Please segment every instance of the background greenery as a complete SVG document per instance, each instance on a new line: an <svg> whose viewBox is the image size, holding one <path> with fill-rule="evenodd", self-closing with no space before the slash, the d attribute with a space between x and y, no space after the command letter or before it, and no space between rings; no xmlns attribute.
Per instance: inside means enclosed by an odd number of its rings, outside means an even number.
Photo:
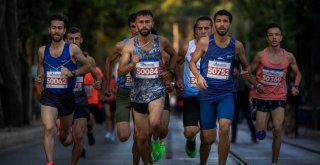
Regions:
<svg viewBox="0 0 320 165"><path fill-rule="evenodd" d="M148 9L152 10L155 16L156 28L160 34L168 38L173 42L173 35L172 28L173 24L177 24L179 28L179 43L180 45L192 38L192 29L195 19L200 16L205 15L212 17L217 10L224 8L232 12L234 16L234 20L231 34L246 45L246 52L249 57L253 57L257 51L263 49L266 45L264 32L266 25L272 22L278 22L282 27L282 31L284 36L283 47L294 53L302 71L307 93L312 93L313 88L312 77L314 72L310 66L312 66L312 51L317 44L317 40L313 39L313 33L319 29L315 30L316 24L319 24L319 0L313 0L205 0L56 0L52 1L42 0L4 0L0 2L1 6L0 21L1 29L5 25L3 20L10 22L16 22L17 30L9 32L7 28L8 40L2 40L1 46L6 42L10 42L10 36L15 37L14 32L18 34L16 42L10 43L16 45L18 52L10 52L6 54L14 57L11 53L17 53L17 58L11 60L17 60L16 63L20 66L11 71L18 75L17 81L21 82L19 87L20 93L16 93L23 96L17 104L21 104L20 108L28 107L16 112L25 114L18 119L8 112L14 111L11 105L6 105L13 103L5 102L3 98L9 97L10 91L1 90L2 102L0 105L0 127L9 126L19 126L29 124L32 116L32 106L27 103L31 99L25 99L32 96L30 94L32 86L31 75L31 66L37 62L37 49L42 45L51 41L47 32L48 23L47 21L49 16L54 13L61 13L65 15L69 18L71 25L79 27L82 31L85 40L83 47L96 59L99 66L103 67L105 57L109 54L113 45L117 42L129 35L127 24L127 19L128 15L141 9ZM5 89L12 84L4 78L10 72L4 69L1 69L0 79L1 89ZM10 11L11 15L5 13ZM311 102L311 97L307 101ZM28 83L29 85L20 85Z"/></svg>

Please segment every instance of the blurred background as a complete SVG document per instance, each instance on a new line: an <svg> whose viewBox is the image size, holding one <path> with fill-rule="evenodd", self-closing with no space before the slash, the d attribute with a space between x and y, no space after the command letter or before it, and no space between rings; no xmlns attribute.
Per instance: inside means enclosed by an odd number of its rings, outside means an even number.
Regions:
<svg viewBox="0 0 320 165"><path fill-rule="evenodd" d="M0 110L0 128L20 127L28 125L39 118L39 107L38 100L40 92L38 88L33 85L33 78L36 74L37 51L40 46L50 42L50 38L48 34L48 17L55 13L61 13L68 17L71 25L79 27L82 31L84 39L83 48L96 59L97 64L100 68L104 68L104 60L110 53L115 43L130 35L128 30L127 21L128 15L142 9L150 9L155 15L155 26L159 34L169 38L177 51L181 45L191 39L193 35L192 28L197 17L204 15L212 17L215 12L224 8L230 11L234 17L233 25L230 33L245 44L247 56L250 60L257 52L267 46L264 32L267 24L275 22L281 25L284 38L281 46L294 54L303 76L303 81L300 87L301 93L294 102L298 104L296 111L296 119L300 126L311 129L320 130L320 69L316 69L320 62L319 54L320 50L320 4L318 0L270 0L266 1L252 0L123 0L56 0L52 1L44 0L0 0Z"/></svg>

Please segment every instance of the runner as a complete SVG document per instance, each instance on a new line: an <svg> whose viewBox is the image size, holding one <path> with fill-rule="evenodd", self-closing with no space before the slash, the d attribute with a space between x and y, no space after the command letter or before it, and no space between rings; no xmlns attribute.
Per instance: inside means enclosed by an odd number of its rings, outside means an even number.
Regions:
<svg viewBox="0 0 320 165"><path fill-rule="evenodd" d="M130 91L133 84L133 80L130 73L126 75L117 77L117 91L116 108L115 117L116 121L117 133L118 137L121 142L126 142L129 138L131 133L130 126L130 109L131 109L129 97L130 97ZM110 96L110 86L111 88L110 81L111 73L113 72L110 66L117 59L118 63L121 56L122 50L127 41L138 34L138 32L136 28L136 24L135 20L136 16L135 13L129 15L128 20L128 25L131 36L126 38L120 42L119 42L114 46L112 54L106 58L106 69L105 67L106 74L105 93ZM133 159L133 164L139 164L139 156L137 152L136 141L136 137L134 132L134 141L132 149Z"/></svg>
<svg viewBox="0 0 320 165"><path fill-rule="evenodd" d="M290 67L294 75L295 75L294 84L291 89L291 95L296 96L299 92L299 87L301 80L301 75L294 55L281 47L282 36L281 27L277 24L272 23L267 26L266 31L266 38L268 43L268 47L257 53L251 65L251 69L256 75L256 80L258 83L256 86L252 101L256 111L256 136L259 140L263 140L266 135L267 122L269 118L270 113L272 117L273 131L272 160L273 165L277 164L281 146L281 132L284 119L286 95L287 95L286 78L287 68Z"/></svg>
<svg viewBox="0 0 320 165"><path fill-rule="evenodd" d="M74 113L73 126L73 136L74 142L73 149L72 160L71 164L74 165L78 164L78 161L80 157L85 157L86 152L84 148L83 147L83 140L87 125L87 121L89 118L90 108L89 110L87 96L84 89L84 75L82 74L83 75L78 75L76 79L76 84L74 90L75 99L76 103L76 109ZM76 27L71 27L66 31L66 36L67 42L71 44L75 44L81 48L81 43L82 45L83 40L80 29ZM97 86L100 90L101 81L100 79L96 81ZM81 67L81 66L77 60L77 68Z"/></svg>
<svg viewBox="0 0 320 165"><path fill-rule="evenodd" d="M148 10L141 10L136 13L136 25L139 32L138 36L136 36L128 41L123 49L118 71L118 75L121 76L127 75L131 70L134 78L134 84L131 90L131 97L130 95L131 104L134 110L133 112L135 120L134 121L136 129L137 147L138 145L139 154L142 158L144 165L149 163L148 149L145 147L148 143L149 131L149 124L150 126L150 135L152 135L152 156L155 161L157 161L164 155L160 155L160 142L159 138L160 126L160 120L164 106L165 96L165 88L161 76L162 72L161 61L161 51L166 51L171 57L169 72L174 72L177 58L175 51L170 45L168 40L160 36L151 34L151 30L154 24L153 19L153 14Z"/></svg>
<svg viewBox="0 0 320 165"><path fill-rule="evenodd" d="M79 48L79 47L73 44L64 43L63 36L66 31L67 20L64 16L56 14L58 15L52 15L49 19L49 26L48 30L52 40L50 44L40 47L38 52L39 56L38 69L36 80L37 83L43 83L44 89L40 100L41 106L41 117L44 129L44 139L43 143L47 161L47 165L52 165L53 163L54 140L53 138L56 120L59 117L61 124L59 131L60 133L60 140L63 145L67 145L72 144L72 139L71 130L73 117L73 113L75 109L75 103L73 90L76 81L75 77L89 71L90 65ZM79 68L76 67L76 61L83 65Z"/></svg>
<svg viewBox="0 0 320 165"><path fill-rule="evenodd" d="M184 61L183 88L183 99L184 103L183 110L183 115L184 135L186 139L186 143L185 148L186 154L191 158L195 158L197 154L196 141L196 136L199 131L200 108L200 104L198 99L199 91L197 87L197 83L196 79L190 70L189 65L192 55L196 48L196 45L201 37L209 36L212 32L213 23L211 18L207 16L202 16L197 19L195 24L193 28L194 35L194 39L184 46L178 54L179 58L178 63L181 65ZM197 63L197 70L201 69L200 68L200 59ZM200 153L202 153L203 147L200 147Z"/></svg>
<svg viewBox="0 0 320 165"><path fill-rule="evenodd" d="M215 33L207 37L202 37L196 45L196 49L190 61L190 68L192 72L197 80L197 85L200 91L199 95L200 105L200 120L203 147L200 159L200 164L206 164L211 149L211 145L215 142L217 131L216 119L218 118L219 126L219 131L218 158L219 164L226 164L226 162L230 146L229 133L234 111L234 89L233 74L235 57L237 56L244 70L242 74L248 74L249 66L246 60L243 44L227 34L232 24L232 14L225 10L219 10L214 16ZM200 73L198 70L196 64L201 57L200 66Z"/></svg>
<svg viewBox="0 0 320 165"><path fill-rule="evenodd" d="M102 93L94 87L97 78L102 79L103 79L103 74L101 70L97 67L94 59L86 53L92 67L94 67L95 72L93 72L85 74L84 79L84 86L88 99L88 104L90 111L90 119L88 120L87 127L87 136L89 141L89 145L91 145L91 146L95 144L95 139L92 131L94 126L95 122L101 125L105 120L105 112L103 108L101 103Z"/></svg>

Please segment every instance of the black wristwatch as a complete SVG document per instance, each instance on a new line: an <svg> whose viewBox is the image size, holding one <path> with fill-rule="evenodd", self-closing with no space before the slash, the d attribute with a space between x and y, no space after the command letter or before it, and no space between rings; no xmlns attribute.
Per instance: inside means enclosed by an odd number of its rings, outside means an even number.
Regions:
<svg viewBox="0 0 320 165"><path fill-rule="evenodd" d="M294 88L298 89L299 88L298 85L293 85Z"/></svg>
<svg viewBox="0 0 320 165"><path fill-rule="evenodd" d="M72 77L76 77L76 70L72 70L74 71L71 71L72 75Z"/></svg>

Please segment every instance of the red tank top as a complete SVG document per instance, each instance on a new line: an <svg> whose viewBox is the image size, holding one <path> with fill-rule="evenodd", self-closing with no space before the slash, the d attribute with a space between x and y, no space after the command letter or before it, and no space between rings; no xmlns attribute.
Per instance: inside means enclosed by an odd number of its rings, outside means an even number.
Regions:
<svg viewBox="0 0 320 165"><path fill-rule="evenodd" d="M254 98L265 100L286 100L287 91L286 86L286 78L287 68L289 64L287 57L286 51L282 48L283 55L282 60L280 63L276 64L271 63L268 59L268 55L267 50L265 48L262 57L261 62L256 73L256 80L264 86L265 92L263 93L258 93L255 88L254 94L255 94Z"/></svg>

